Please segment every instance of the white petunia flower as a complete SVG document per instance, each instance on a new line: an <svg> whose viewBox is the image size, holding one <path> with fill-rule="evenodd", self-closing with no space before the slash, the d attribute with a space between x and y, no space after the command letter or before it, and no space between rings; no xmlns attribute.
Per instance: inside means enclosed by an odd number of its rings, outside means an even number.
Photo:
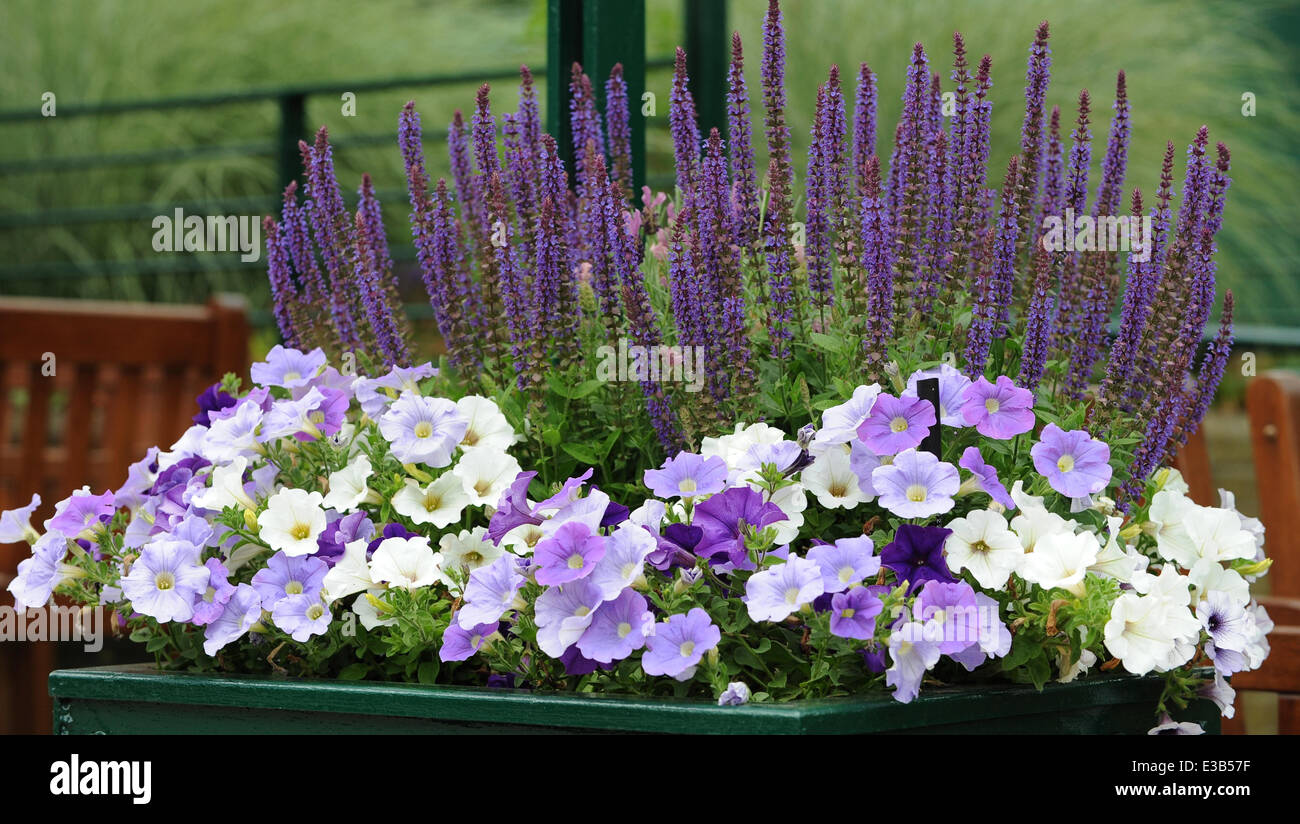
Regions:
<svg viewBox="0 0 1300 824"><path fill-rule="evenodd" d="M1257 554L1254 536L1242 527L1241 519L1236 513L1225 509L1206 507L1196 507L1185 517L1185 526L1194 554L1177 555L1172 559L1188 570L1201 558L1224 562L1238 559L1253 560Z"/></svg>
<svg viewBox="0 0 1300 824"><path fill-rule="evenodd" d="M1135 575L1132 581L1133 588L1140 594L1158 597L1185 609L1191 604L1191 582L1188 576L1182 575L1174 564L1165 564L1157 576L1145 571Z"/></svg>
<svg viewBox="0 0 1300 824"><path fill-rule="evenodd" d="M420 536L411 538L396 537L384 539L375 551L370 562L370 573L373 581L386 583L390 586L409 590L430 586L439 579L441 557L431 549L428 538Z"/></svg>
<svg viewBox="0 0 1300 824"><path fill-rule="evenodd" d="M256 503L245 493L243 476L248 467L248 460L240 455L228 464L214 467L211 478L211 486L192 498L191 503L199 508L219 512L229 507L240 507L252 510L256 510Z"/></svg>
<svg viewBox="0 0 1300 824"><path fill-rule="evenodd" d="M514 554L520 556L531 555L537 543L547 536L541 526L528 523L524 523L512 529L503 536L500 543Z"/></svg>
<svg viewBox="0 0 1300 824"><path fill-rule="evenodd" d="M357 615L362 625L366 630L371 631L379 627L392 625L397 623L397 618L390 616L386 617L382 616L376 602L382 603L381 599L385 591L377 588L361 593L353 603L353 610Z"/></svg>
<svg viewBox="0 0 1300 824"><path fill-rule="evenodd" d="M365 540L358 540L347 543L343 556L326 574L323 580L323 594L326 601L333 601L360 592L376 588L376 583L371 577L370 569L366 554L367 547L369 542Z"/></svg>
<svg viewBox="0 0 1300 824"><path fill-rule="evenodd" d="M949 568L954 572L969 571L983 589L998 591L1003 590L1010 575L1017 570L1025 556L1019 538L1008 529L1006 518L1001 514L988 510L974 510L964 517L955 519L946 525L952 532L944 546Z"/></svg>
<svg viewBox="0 0 1300 824"><path fill-rule="evenodd" d="M1108 540L1098 555L1096 562L1090 566L1088 571L1103 577L1111 578L1123 583L1129 583L1137 573L1145 571L1150 559L1135 547L1123 543L1120 538L1120 533L1123 519L1119 517L1108 517Z"/></svg>
<svg viewBox="0 0 1300 824"><path fill-rule="evenodd" d="M334 509L341 513L348 513L357 509L370 493L367 483L373 472L371 462L366 455L360 454L344 468L329 474L329 491L323 502L325 507Z"/></svg>
<svg viewBox="0 0 1300 824"><path fill-rule="evenodd" d="M849 453L840 448L826 450L809 466L801 472L800 481L807 491L812 492L821 506L827 509L851 509L871 499L861 489L858 476L851 467Z"/></svg>
<svg viewBox="0 0 1300 824"><path fill-rule="evenodd" d="M1046 589L1062 588L1079 597L1085 592L1084 580L1088 567L1096 562L1100 547L1095 537L1089 533L1075 534L1067 532L1055 532L1043 536L1036 541L1033 551L1024 557L1018 573L1021 577Z"/></svg>
<svg viewBox="0 0 1300 824"><path fill-rule="evenodd" d="M1010 522L1011 529L1015 532L1026 552L1033 552L1039 539L1047 535L1060 533L1072 534L1076 527L1075 523L1047 510L1043 504L1043 497L1024 494L1022 481L1018 480L1013 485L1010 494L1017 507L1018 513Z"/></svg>
<svg viewBox="0 0 1300 824"><path fill-rule="evenodd" d="M762 422L748 425L737 423L733 434L716 437L706 437L702 439L699 454L706 458L716 455L724 460L733 471L752 447L757 445L777 443L786 439L785 432Z"/></svg>
<svg viewBox="0 0 1300 824"><path fill-rule="evenodd" d="M1249 584L1237 571L1223 566L1220 562L1202 559L1194 565L1187 576L1193 587L1194 602L1207 598L1212 593L1221 593L1238 605L1243 607L1250 602Z"/></svg>
<svg viewBox="0 0 1300 824"><path fill-rule="evenodd" d="M473 570L489 565L504 554L502 549L494 544L486 538L486 527L479 526L471 530L462 530L457 534L447 534L442 536L439 542L439 554L442 559L440 566L441 579L455 594L459 592Z"/></svg>
<svg viewBox="0 0 1300 824"><path fill-rule="evenodd" d="M850 400L842 404L828 408L822 414L822 426L817 432L810 450L814 454L819 455L829 447L835 445L849 443L857 439L857 429L869 417L881 389L877 382L869 385L857 386Z"/></svg>
<svg viewBox="0 0 1300 824"><path fill-rule="evenodd" d="M258 516L259 537L274 550L283 552L291 558L315 553L318 548L317 539L328 523L321 505L323 497L320 493L294 488L283 488L268 500L267 509Z"/></svg>
<svg viewBox="0 0 1300 824"><path fill-rule="evenodd" d="M459 479L464 493L468 496L470 505L483 505L495 507L500 499L522 470L517 459L501 450L484 446L469 451L462 456L451 472Z"/></svg>
<svg viewBox="0 0 1300 824"><path fill-rule="evenodd" d="M483 448L504 451L521 439L516 433L495 402L482 396L470 395L456 401L456 406L469 421L466 432L460 443L461 449L467 452L473 449Z"/></svg>
<svg viewBox="0 0 1300 824"><path fill-rule="evenodd" d="M470 505L471 501L464 491L460 479L450 472L446 472L422 489L417 481L408 477L403 487L391 498L394 510L417 524L431 524L437 528L443 528L459 520L466 506Z"/></svg>
<svg viewBox="0 0 1300 824"><path fill-rule="evenodd" d="M1179 642L1199 636L1201 624L1187 608L1158 595L1141 596L1131 591L1121 595L1112 606L1111 617L1104 629L1104 640L1106 648L1121 661L1127 671L1136 675L1143 675L1155 670L1162 671L1172 669L1186 662L1194 651L1193 645Z"/></svg>

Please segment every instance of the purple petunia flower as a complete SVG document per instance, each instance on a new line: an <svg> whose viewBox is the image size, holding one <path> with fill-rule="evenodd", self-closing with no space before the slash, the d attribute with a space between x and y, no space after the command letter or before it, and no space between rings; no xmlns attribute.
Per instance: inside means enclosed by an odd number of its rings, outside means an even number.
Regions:
<svg viewBox="0 0 1300 824"><path fill-rule="evenodd" d="M899 398L882 393L877 399L871 413L858 429L858 437L878 455L890 455L919 446L936 422L934 407L929 402L918 399Z"/></svg>
<svg viewBox="0 0 1300 824"><path fill-rule="evenodd" d="M1112 476L1112 469L1109 464L1110 450L1106 444L1093 438L1084 430L1063 431L1055 424L1048 424L1042 431L1039 442L1032 447L1031 454L1036 471L1047 478L1054 491L1072 498L1079 498L1097 493L1105 489Z"/></svg>
<svg viewBox="0 0 1300 824"><path fill-rule="evenodd" d="M56 532L48 532L33 545L31 556L19 562L16 576L9 583L7 588L15 600L14 608L19 613L24 613L30 607L41 607L48 603L55 588L61 583L63 576L61 569L62 563L68 552L68 541Z"/></svg>
<svg viewBox="0 0 1300 824"><path fill-rule="evenodd" d="M895 456L892 463L878 467L872 473L872 484L879 497L877 503L902 518L924 518L950 511L954 504L953 497L960 488L959 474L956 468L927 452L918 452L910 449Z"/></svg>
<svg viewBox="0 0 1300 824"><path fill-rule="evenodd" d="M919 590L912 614L925 625L927 638L938 644L941 654L951 654L960 651L979 641L979 625L975 592L964 580L953 583L930 580Z"/></svg>
<svg viewBox="0 0 1300 824"><path fill-rule="evenodd" d="M642 667L647 674L653 676L666 675L683 681L690 678L703 655L717 646L721 636L720 630L711 621L707 612L697 607L684 614L671 615L667 620L656 625L654 633L645 640L647 649L642 658Z"/></svg>
<svg viewBox="0 0 1300 824"><path fill-rule="evenodd" d="M327 364L327 358L323 350L319 347L307 353L280 345L276 345L270 351L265 362L258 362L251 365L250 376L253 382L265 387L277 386L291 389L305 385Z"/></svg>
<svg viewBox="0 0 1300 824"><path fill-rule="evenodd" d="M319 600L325 576L330 568L322 559L310 555L291 557L280 551L270 557L265 568L258 570L253 577L251 583L258 593L262 604L268 609L274 609L282 599L296 595L304 594Z"/></svg>
<svg viewBox="0 0 1300 824"><path fill-rule="evenodd" d="M568 521L560 526L552 535L537 543L534 549L534 562L537 568L536 579L538 583L549 586L567 583L590 575L605 554L605 539L591 530L586 524L579 521Z"/></svg>
<svg viewBox="0 0 1300 824"><path fill-rule="evenodd" d="M30 518L33 512L40 506L41 498L38 494L33 494L30 503L25 506L10 510L0 511L0 544L24 542L36 533L30 524Z"/></svg>
<svg viewBox="0 0 1300 824"><path fill-rule="evenodd" d="M962 410L971 381L957 369L945 363L933 368L915 371L908 379L906 389L900 396L906 399L918 399L918 381L929 378L937 378L939 382L939 422L945 426L960 427L967 425L962 416Z"/></svg>
<svg viewBox="0 0 1300 824"><path fill-rule="evenodd" d="M444 632L438 658L444 662L465 660L473 656L482 646L486 638L498 630L498 626L496 622L480 624L468 629L461 627L454 617Z"/></svg>
<svg viewBox="0 0 1300 824"><path fill-rule="evenodd" d="M808 559L816 562L821 570L824 593L835 593L843 591L877 573L881 567L881 560L874 552L874 544L869 536L860 536L837 540L832 544L825 544L812 547L807 554Z"/></svg>
<svg viewBox="0 0 1300 824"><path fill-rule="evenodd" d="M605 600L599 588L588 579L580 579L564 585L549 588L538 597L534 605L538 647L552 658L559 658L582 637L594 619L596 610Z"/></svg>
<svg viewBox="0 0 1300 824"><path fill-rule="evenodd" d="M979 488L997 502L1009 510L1016 509L1015 502L997 476L996 469L986 464L983 459L978 447L972 446L965 449L959 461L959 466L971 472Z"/></svg>
<svg viewBox="0 0 1300 824"><path fill-rule="evenodd" d="M597 610L588 627L577 642L577 647L583 656L601 663L608 663L625 659L635 651L645 645L647 636L654 631L654 615L649 609L647 600L633 589L625 589L615 599L603 603Z"/></svg>
<svg viewBox="0 0 1300 824"><path fill-rule="evenodd" d="M236 640L249 630L262 616L261 602L254 588L250 584L239 583L226 603L220 616L206 626L204 650L208 656L214 656L223 647Z"/></svg>
<svg viewBox="0 0 1300 824"><path fill-rule="evenodd" d="M272 611L272 619L276 626L291 636L295 641L304 642L313 636L322 634L327 630L332 616L319 595L295 594L283 598L276 603Z"/></svg>
<svg viewBox="0 0 1300 824"><path fill-rule="evenodd" d="M876 618L883 610L883 602L865 587L855 587L845 592L836 593L832 598L831 605L830 630L832 634L839 637L863 640L871 639L874 635L876 626Z"/></svg>
<svg viewBox="0 0 1300 824"><path fill-rule="evenodd" d="M193 604L208 585L209 569L199 564L199 549L187 541L160 539L149 542L132 564L130 573L121 579L121 588L135 611L153 618L160 622L189 621L193 615Z"/></svg>
<svg viewBox="0 0 1300 824"><path fill-rule="evenodd" d="M54 517L46 523L46 529L57 532L70 539L77 537L81 532L93 526L110 520L114 511L114 493L110 490L101 495L85 494L75 494L56 505L56 511Z"/></svg>
<svg viewBox="0 0 1300 824"><path fill-rule="evenodd" d="M527 491L531 481L538 475L536 471L520 473L497 502L495 511L490 520L486 536L495 544L499 544L502 538L513 529L525 524L540 525L543 519L535 513L527 498Z"/></svg>
<svg viewBox="0 0 1300 824"><path fill-rule="evenodd" d="M701 529L703 534L695 550L700 557L715 559L725 555L720 561L741 564L747 559L747 551L740 527L742 523L758 530L787 517L777 505L763 500L760 493L747 486L730 488L714 495L697 507L694 513L693 524Z"/></svg>
<svg viewBox="0 0 1300 824"><path fill-rule="evenodd" d="M348 543L359 540L369 540L375 535L375 526L364 510L357 511L330 521L317 539L319 549L314 555L331 566L343 557Z"/></svg>
<svg viewBox="0 0 1300 824"><path fill-rule="evenodd" d="M471 629L480 624L497 622L514 603L517 590L524 585L525 579L517 570L514 556L503 555L491 564L472 570L464 594L464 604L457 613L457 621L462 628Z"/></svg>
<svg viewBox="0 0 1300 824"><path fill-rule="evenodd" d="M206 389L195 399L200 411L192 417L192 422L197 425L206 426L210 425L210 414L235 405L237 400L229 394L221 390L221 382L213 384Z"/></svg>
<svg viewBox="0 0 1300 824"><path fill-rule="evenodd" d="M693 453L683 452L667 460L660 469L647 470L644 474L645 484L657 498L679 497L689 500L719 492L726 486L728 469L726 462L718 456L703 457Z"/></svg>
<svg viewBox="0 0 1300 824"><path fill-rule="evenodd" d="M751 691L747 684L738 681L736 682L730 682L725 690L719 695L718 702L718 706L737 706L745 704L751 699Z"/></svg>
<svg viewBox="0 0 1300 824"><path fill-rule="evenodd" d="M927 581L954 582L943 553L944 544L952 531L946 528L901 524L896 531L894 540L881 550L882 565L892 570L900 583L906 581L910 582L909 592L914 592Z"/></svg>
<svg viewBox="0 0 1300 824"><path fill-rule="evenodd" d="M824 592L822 567L815 561L794 556L785 563L772 566L751 576L746 583L745 596L741 599L746 603L749 615L753 621L782 621L805 604L809 604Z"/></svg>
<svg viewBox="0 0 1300 824"><path fill-rule="evenodd" d="M1010 651L1012 640L1011 632L999 617L1000 606L997 601L981 592L976 592L975 596L978 636L966 649L949 654L950 658L958 662L968 671L972 671L984 663L988 657L1003 657Z"/></svg>
<svg viewBox="0 0 1300 824"><path fill-rule="evenodd" d="M1011 379L1005 376L998 376L995 385L981 375L966 392L960 414L967 425L974 426L981 435L1005 440L1033 429L1035 418L1032 408L1034 400L1033 393L1026 389L1018 388Z"/></svg>
<svg viewBox="0 0 1300 824"><path fill-rule="evenodd" d="M209 580L205 591L201 594L194 604L192 621L195 625L204 626L218 619L225 610L225 605L235 593L236 588L228 582L228 571L218 558L209 558L204 565L209 571Z"/></svg>
<svg viewBox="0 0 1300 824"><path fill-rule="evenodd" d="M423 463L435 468L450 465L452 451L463 437L468 428L469 421L459 410L455 403L445 398L429 398L405 391L379 419L379 429L391 446L392 454L403 463Z"/></svg>

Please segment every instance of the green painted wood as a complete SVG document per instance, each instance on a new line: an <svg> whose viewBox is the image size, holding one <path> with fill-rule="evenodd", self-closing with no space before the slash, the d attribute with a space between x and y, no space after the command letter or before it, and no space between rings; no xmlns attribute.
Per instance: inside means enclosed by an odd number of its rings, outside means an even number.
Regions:
<svg viewBox="0 0 1300 824"><path fill-rule="evenodd" d="M645 53L645 0L547 0L547 131L555 137L560 155L569 170L574 168L568 89L572 76L572 64L578 62L591 79L598 106L603 116L604 85L615 63L622 63L629 99L634 190L638 192L645 179L645 122L640 112L647 65Z"/></svg>
<svg viewBox="0 0 1300 824"><path fill-rule="evenodd" d="M685 44L689 74L689 87L696 106L701 135L707 139L711 128L716 127L724 140L728 137L726 110L726 82L730 53L730 43L726 19L726 3L718 0L684 0Z"/></svg>
<svg viewBox="0 0 1300 824"><path fill-rule="evenodd" d="M709 702L647 699L389 683L328 681L248 676L159 672L149 665L55 671L50 677L55 732L63 734L121 733L349 733L610 732L730 734L869 733L1143 733L1152 726L1152 710L1161 688L1159 679L1112 676L1047 686L1042 692L1014 685L930 689L911 704L901 704L885 695L720 708ZM1217 733L1217 714L1213 705L1203 701L1188 716Z"/></svg>

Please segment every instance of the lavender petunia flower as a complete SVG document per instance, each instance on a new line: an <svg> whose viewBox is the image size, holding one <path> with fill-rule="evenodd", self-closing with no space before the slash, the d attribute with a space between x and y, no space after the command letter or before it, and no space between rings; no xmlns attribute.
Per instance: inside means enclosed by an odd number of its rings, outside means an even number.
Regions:
<svg viewBox="0 0 1300 824"><path fill-rule="evenodd" d="M980 434L993 438L1005 440L1033 429L1035 418L1032 408L1034 400L1033 395L1029 390L1016 387L1012 380L1005 376L998 376L994 385L981 375L967 391L961 409L961 414L966 425L974 426Z"/></svg>
<svg viewBox="0 0 1300 824"><path fill-rule="evenodd" d="M795 556L785 563L775 565L753 575L746 583L745 595L742 599L746 604L750 618L755 621L782 621L805 604L809 604L824 592L822 567L815 561Z"/></svg>
<svg viewBox="0 0 1300 824"><path fill-rule="evenodd" d="M719 696L718 701L718 706L737 706L745 704L750 700L751 696L750 688L743 682L730 682Z"/></svg>
<svg viewBox="0 0 1300 824"><path fill-rule="evenodd" d="M311 380L327 364L327 358L323 350L318 347L306 353L299 350L277 345L268 352L266 361L252 364L250 368L250 377L254 383L266 387L274 386L292 389L308 384Z"/></svg>
<svg viewBox="0 0 1300 824"><path fill-rule="evenodd" d="M581 638L593 621L597 609L605 600L599 588L588 579L580 579L564 585L550 588L539 595L534 605L535 620L537 625L537 644L551 658L559 658Z"/></svg>
<svg viewBox="0 0 1300 824"><path fill-rule="evenodd" d="M40 506L41 498L38 494L33 494L30 503L26 506L0 512L0 544L24 542L36 535L35 531L30 524L30 518L33 512Z"/></svg>
<svg viewBox="0 0 1300 824"><path fill-rule="evenodd" d="M646 644L647 649L642 658L642 665L645 672L652 676L666 675L681 680L686 680L694 674L694 670L705 653L715 648L721 637L720 630L711 621L707 612L697 607L684 614L671 615L667 620L656 625L654 634L647 637Z"/></svg>
<svg viewBox="0 0 1300 824"><path fill-rule="evenodd" d="M204 626L216 620L224 613L226 605L237 589L228 582L228 570L217 558L209 558L204 565L209 571L209 580L206 588L195 602L193 609L194 613L192 621L195 625Z"/></svg>
<svg viewBox="0 0 1300 824"><path fill-rule="evenodd" d="M327 607L318 595L296 594L284 598L277 602L272 611L272 619L276 626L291 636L295 641L304 642L313 636L322 634L327 631L332 616Z"/></svg>
<svg viewBox="0 0 1300 824"><path fill-rule="evenodd" d="M214 657L220 649L238 639L260 620L262 613L260 600L254 588L248 584L240 583L236 587L220 616L206 626L205 631L204 653Z"/></svg>
<svg viewBox="0 0 1300 824"><path fill-rule="evenodd" d="M892 463L878 467L872 473L872 484L879 496L878 503L893 513L904 518L924 518L950 511L954 504L953 497L960 488L959 474L956 468L926 452L920 452L910 449L895 456Z"/></svg>
<svg viewBox="0 0 1300 824"><path fill-rule="evenodd" d="M536 579L538 583L548 586L562 584L586 577L592 573L606 552L605 539L591 530L586 524L579 521L570 521L561 525L551 536L540 541L534 548L534 562L537 568Z"/></svg>
<svg viewBox="0 0 1300 824"><path fill-rule="evenodd" d="M319 599L325 577L330 567L321 559L310 555L291 557L281 551L274 554L267 561L266 567L257 571L251 581L258 594L262 604L269 610L274 609L285 598L302 594Z"/></svg>
<svg viewBox="0 0 1300 824"><path fill-rule="evenodd" d="M438 658L444 662L465 660L473 656L483 645L486 638L498 630L498 624L494 622L481 624L467 629L460 626L454 617L444 632Z"/></svg>
<svg viewBox="0 0 1300 824"><path fill-rule="evenodd" d="M971 472L975 482L981 491L989 495L995 501L1010 510L1017 508L1015 502L999 479L995 468L986 464L978 448L972 446L965 449L959 461L959 466Z"/></svg>
<svg viewBox="0 0 1300 824"><path fill-rule="evenodd" d="M1049 480L1051 487L1060 494L1073 498L1088 496L1103 491L1111 479L1112 469L1109 464L1110 450L1106 444L1093 438L1084 430L1063 431L1055 424L1049 423L1042 431L1039 442L1032 447L1031 454L1035 469Z"/></svg>
<svg viewBox="0 0 1300 824"><path fill-rule="evenodd" d="M818 430L812 443L813 451L818 452L822 447L858 441L857 433L859 428L870 416L882 388L876 383L856 387L849 401L826 409L822 414L822 427Z"/></svg>
<svg viewBox="0 0 1300 824"><path fill-rule="evenodd" d="M821 570L824 593L841 592L877 573L881 567L881 560L874 552L874 545L870 537L860 536L837 540L832 544L825 544L812 547L807 554L808 559L816 562Z"/></svg>
<svg viewBox="0 0 1300 824"><path fill-rule="evenodd" d="M135 611L153 618L160 622L188 621L193 617L193 603L207 588L210 571L199 563L199 549L186 541L160 539L149 542L132 565L130 573L121 579L121 589Z"/></svg>
<svg viewBox="0 0 1300 824"><path fill-rule="evenodd" d="M726 462L718 456L703 457L694 453L682 452L667 460L660 469L647 470L644 475L646 485L654 495L660 498L680 497L689 500L719 492L726 487L728 468Z"/></svg>
<svg viewBox="0 0 1300 824"><path fill-rule="evenodd" d="M390 444L393 455L402 463L423 463L432 467L443 467L451 463L451 454L468 429L468 420L459 410L454 402L444 398L427 398L405 391L379 419L379 429Z"/></svg>
<svg viewBox="0 0 1300 824"><path fill-rule="evenodd" d="M844 638L867 640L875 636L876 618L883 610L883 602L865 587L855 587L845 592L836 593L832 598L831 603L830 630L833 635Z"/></svg>
<svg viewBox="0 0 1300 824"><path fill-rule="evenodd" d="M900 398L882 393L877 399L871 413L858 429L858 437L876 453L881 455L894 454L919 446L936 422L935 412L932 404L925 400Z"/></svg>
<svg viewBox="0 0 1300 824"><path fill-rule="evenodd" d="M646 559L658 549L654 533L632 523L624 523L606 538L604 556L597 562L591 579L601 590L604 597L613 598L644 574Z"/></svg>
<svg viewBox="0 0 1300 824"><path fill-rule="evenodd" d="M997 601L981 592L975 592L976 613L978 622L978 638L965 649L954 653L950 653L949 657L961 664L968 671L972 671L981 665L990 657L1003 657L1010 651L1012 640L1011 632L999 617L999 605Z"/></svg>
<svg viewBox="0 0 1300 824"><path fill-rule="evenodd" d="M941 653L948 654L959 652L978 642L980 625L974 589L963 581L953 583L931 580L925 583L918 593L913 610L913 616L924 624L927 638L937 644Z"/></svg>
<svg viewBox="0 0 1300 824"><path fill-rule="evenodd" d="M962 410L972 381L956 369L946 363L934 368L916 371L908 378L906 390L901 394L901 398L914 399L918 398L918 385L921 379L937 378L939 382L939 422L945 426L960 427L968 425L962 417Z"/></svg>
<svg viewBox="0 0 1300 824"><path fill-rule="evenodd" d="M597 610L588 627L577 642L577 648L584 657L606 664L624 659L645 645L647 636L654 631L654 615L649 609L647 600L632 589L625 589L613 599L602 604Z"/></svg>
<svg viewBox="0 0 1300 824"><path fill-rule="evenodd" d="M886 684L894 689L894 699L907 704L916 697L919 692L921 682L927 671L937 663L941 655L939 646L925 637L925 630L922 624L912 621L895 628L889 638L890 667L886 671Z"/></svg>
<svg viewBox="0 0 1300 824"><path fill-rule="evenodd" d="M63 580L62 565L68 551L68 541L56 532L48 532L34 544L31 556L19 562L15 578L9 582L7 589L15 599L14 609L19 613L23 613L30 607L41 607L48 603L54 590Z"/></svg>
<svg viewBox="0 0 1300 824"><path fill-rule="evenodd" d="M1148 731L1148 735L1197 735L1204 734L1204 730L1200 725L1193 722L1178 722L1172 719L1168 713L1163 713L1157 725Z"/></svg>
<svg viewBox="0 0 1300 824"><path fill-rule="evenodd" d="M896 531L894 540L881 550L882 565L895 573L898 582L910 582L909 592L914 592L927 581L953 582L954 580L943 553L944 544L952 531L946 528L901 524Z"/></svg>
<svg viewBox="0 0 1300 824"><path fill-rule="evenodd" d="M472 570L464 594L464 604L457 614L457 620L462 628L470 629L480 624L497 622L505 612L514 605L517 591L524 585L525 579L517 570L514 556L504 555L491 564Z"/></svg>

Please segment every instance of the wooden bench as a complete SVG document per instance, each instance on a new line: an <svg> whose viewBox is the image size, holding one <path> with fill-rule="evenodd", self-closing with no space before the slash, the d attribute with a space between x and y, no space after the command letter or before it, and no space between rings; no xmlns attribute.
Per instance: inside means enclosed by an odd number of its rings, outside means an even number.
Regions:
<svg viewBox="0 0 1300 824"><path fill-rule="evenodd" d="M36 528L53 513L54 504L85 484L96 492L119 488L129 464L141 459L150 445L170 446L191 424L197 395L228 372L247 375L249 330L245 300L237 296L217 296L203 306L70 301L33 298L0 298L0 510L26 505L35 491L43 501L31 521ZM49 643L0 643L0 733L49 731L51 719L46 681L55 655ZM30 549L22 544L0 546L0 592L5 588ZM6 591L0 603L11 604Z"/></svg>

